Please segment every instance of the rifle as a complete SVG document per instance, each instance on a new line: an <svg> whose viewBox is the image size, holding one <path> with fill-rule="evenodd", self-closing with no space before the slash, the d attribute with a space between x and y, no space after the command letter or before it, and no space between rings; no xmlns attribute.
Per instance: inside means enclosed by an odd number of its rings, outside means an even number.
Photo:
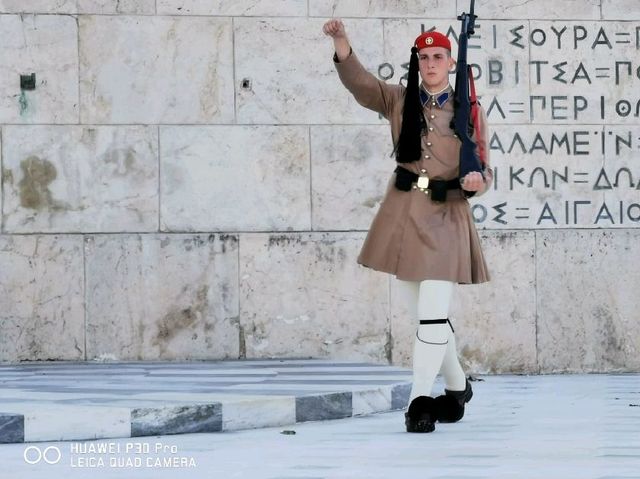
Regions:
<svg viewBox="0 0 640 479"><path fill-rule="evenodd" d="M471 68L467 62L468 38L475 33L475 21L477 17L474 13L474 6L475 0L470 0L470 14L464 13L457 17L462 23L461 33L460 31L454 99L454 117L450 125L462 143L460 150L459 167L459 179L464 178L468 173L476 171L482 174L483 170L481 157L482 153L477 151L477 145L472 139L474 128L472 121L473 116L477 123L478 106L475 97L475 92ZM470 80L474 99L470 98Z"/></svg>

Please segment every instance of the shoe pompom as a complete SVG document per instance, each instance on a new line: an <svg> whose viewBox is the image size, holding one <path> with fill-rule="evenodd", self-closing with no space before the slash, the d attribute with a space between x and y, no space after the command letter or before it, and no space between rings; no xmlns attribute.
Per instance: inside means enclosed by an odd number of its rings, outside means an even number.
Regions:
<svg viewBox="0 0 640 479"><path fill-rule="evenodd" d="M435 399L431 397L427 396L418 396L412 400L407 412L411 418L419 418L423 413L432 414L435 410Z"/></svg>
<svg viewBox="0 0 640 479"><path fill-rule="evenodd" d="M420 396L413 399L405 415L405 423L407 432L415 432L424 433L433 432L435 429L435 423L437 419L435 398L426 396Z"/></svg>
<svg viewBox="0 0 640 479"><path fill-rule="evenodd" d="M459 421L464 415L464 406L461 406L458 400L449 395L442 395L434 398L436 411L437 420L443 423L450 423Z"/></svg>

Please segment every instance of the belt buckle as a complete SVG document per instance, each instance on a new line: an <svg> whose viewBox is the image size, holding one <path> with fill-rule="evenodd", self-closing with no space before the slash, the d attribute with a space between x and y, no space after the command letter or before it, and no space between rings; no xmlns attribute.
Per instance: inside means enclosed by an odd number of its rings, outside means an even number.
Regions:
<svg viewBox="0 0 640 479"><path fill-rule="evenodd" d="M428 194L429 178L425 176L421 176L418 178L417 185L418 189L419 189L426 194Z"/></svg>

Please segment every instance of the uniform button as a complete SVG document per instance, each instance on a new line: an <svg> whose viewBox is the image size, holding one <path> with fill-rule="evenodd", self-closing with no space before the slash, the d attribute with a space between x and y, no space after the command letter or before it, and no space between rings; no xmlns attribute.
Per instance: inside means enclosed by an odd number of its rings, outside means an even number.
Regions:
<svg viewBox="0 0 640 479"><path fill-rule="evenodd" d="M430 117L431 119L435 119L435 115L431 115Z"/></svg>
<svg viewBox="0 0 640 479"><path fill-rule="evenodd" d="M432 145L432 143L431 142L427 142L427 146L431 147Z"/></svg>
<svg viewBox="0 0 640 479"><path fill-rule="evenodd" d="M429 127L429 131L433 131L435 129L433 127Z"/></svg>
<svg viewBox="0 0 640 479"><path fill-rule="evenodd" d="M422 174L426 173L426 170L424 169L419 170L422 172L420 173L424 173Z"/></svg>
<svg viewBox="0 0 640 479"><path fill-rule="evenodd" d="M430 159L430 156L429 155L425 155L425 159Z"/></svg>
<svg viewBox="0 0 640 479"><path fill-rule="evenodd" d="M433 101L432 106L436 106L436 103L434 102Z"/></svg>
<svg viewBox="0 0 640 479"><path fill-rule="evenodd" d="M417 185L413 185L413 189L417 189L418 188Z"/></svg>

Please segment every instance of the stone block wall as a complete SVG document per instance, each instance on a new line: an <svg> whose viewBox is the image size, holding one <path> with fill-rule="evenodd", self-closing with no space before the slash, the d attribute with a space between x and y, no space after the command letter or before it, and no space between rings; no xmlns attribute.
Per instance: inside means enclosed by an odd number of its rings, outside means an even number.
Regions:
<svg viewBox="0 0 640 479"><path fill-rule="evenodd" d="M0 0L0 212L0 361L108 359L158 360L290 357L321 357L410 365L415 324L397 298L393 277L357 266L355 260L393 169L389 129L384 120L357 104L341 85L331 62L332 44L320 30L328 17L343 17L353 48L370 72L395 84L405 75L411 42L422 30L437 28L451 36L455 48L459 26L456 15L468 8L468 1L419 0ZM471 204L494 280L486 285L457 287L451 315L468 372L527 372L640 371L640 273L637 266L640 238L640 3L635 0L506 1L476 0L477 35L471 39L469 55L491 126L491 162L497 173L493 189ZM35 74L35 90L21 87L21 75Z"/></svg>

